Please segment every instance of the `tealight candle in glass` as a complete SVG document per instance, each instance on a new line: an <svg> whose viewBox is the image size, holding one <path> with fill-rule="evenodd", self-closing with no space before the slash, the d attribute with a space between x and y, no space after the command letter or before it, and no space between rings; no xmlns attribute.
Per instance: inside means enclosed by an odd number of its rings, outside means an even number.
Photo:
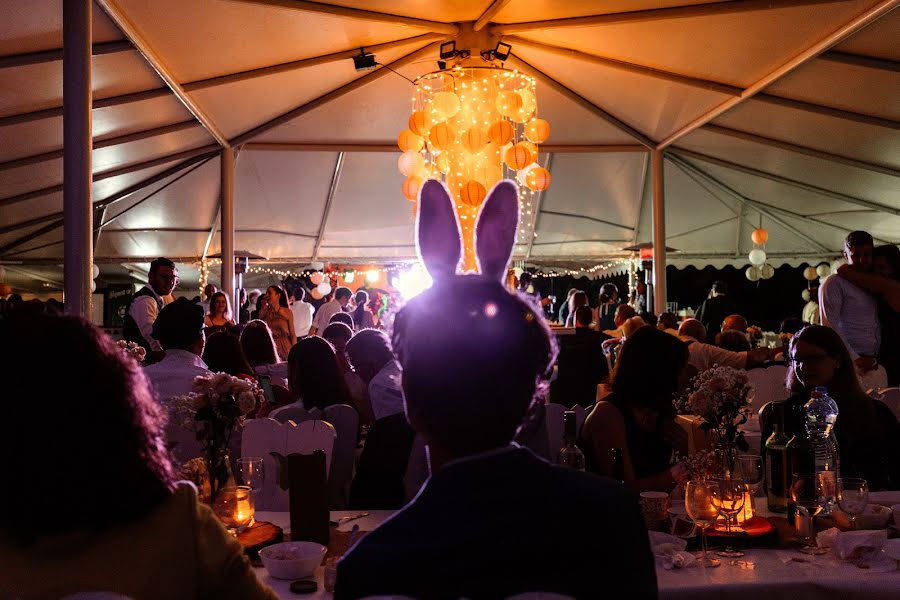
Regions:
<svg viewBox="0 0 900 600"><path fill-rule="evenodd" d="M231 533L237 535L247 528L253 521L255 510L251 488L247 486L227 487L220 491L215 503L214 512Z"/></svg>

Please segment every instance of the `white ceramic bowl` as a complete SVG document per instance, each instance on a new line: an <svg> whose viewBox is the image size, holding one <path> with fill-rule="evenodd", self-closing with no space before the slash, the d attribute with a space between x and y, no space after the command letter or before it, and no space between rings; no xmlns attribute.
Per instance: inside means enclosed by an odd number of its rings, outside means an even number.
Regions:
<svg viewBox="0 0 900 600"><path fill-rule="evenodd" d="M326 547L318 543L302 541L280 543L268 546L259 551L259 555L265 567L271 576L278 579L298 579L310 576L321 563L327 551Z"/></svg>

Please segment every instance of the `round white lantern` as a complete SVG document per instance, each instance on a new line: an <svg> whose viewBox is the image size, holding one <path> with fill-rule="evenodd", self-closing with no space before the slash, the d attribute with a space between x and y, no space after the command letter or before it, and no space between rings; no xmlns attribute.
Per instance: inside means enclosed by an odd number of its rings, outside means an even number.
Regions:
<svg viewBox="0 0 900 600"><path fill-rule="evenodd" d="M332 289L331 284L326 281L321 282L323 283L318 284L316 288L320 294L324 297L331 293Z"/></svg>
<svg viewBox="0 0 900 600"><path fill-rule="evenodd" d="M816 267L816 272L820 278L826 278L831 274L831 270L829 264L821 264Z"/></svg>
<svg viewBox="0 0 900 600"><path fill-rule="evenodd" d="M96 264L92 264L92 277L95 279L99 276L100 270L98 266Z"/></svg>
<svg viewBox="0 0 900 600"><path fill-rule="evenodd" d="M770 279L774 276L775 272L774 267L770 264L764 264L760 269L760 274L762 279Z"/></svg>
<svg viewBox="0 0 900 600"><path fill-rule="evenodd" d="M758 281L760 278L760 271L758 267L754 266L751 266L746 269L745 274L748 280L752 282Z"/></svg>
<svg viewBox="0 0 900 600"><path fill-rule="evenodd" d="M804 289L801 295L803 300L807 302L809 302L811 298L810 290L808 289Z"/></svg>
<svg viewBox="0 0 900 600"><path fill-rule="evenodd" d="M757 267L762 266L766 261L766 255L764 251L760 249L755 249L750 252L748 257L751 264Z"/></svg>
<svg viewBox="0 0 900 600"><path fill-rule="evenodd" d="M804 269L803 274L804 278L809 281L813 281L818 278L818 274L815 267L810 266Z"/></svg>

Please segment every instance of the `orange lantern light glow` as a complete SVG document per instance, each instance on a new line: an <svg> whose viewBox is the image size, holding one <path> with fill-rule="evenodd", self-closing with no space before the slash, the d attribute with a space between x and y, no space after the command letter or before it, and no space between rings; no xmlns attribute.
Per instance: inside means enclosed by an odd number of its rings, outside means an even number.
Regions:
<svg viewBox="0 0 900 600"><path fill-rule="evenodd" d="M550 135L550 124L545 120L537 118L538 119L533 119L525 126L525 134L530 141L537 143L543 143Z"/></svg>
<svg viewBox="0 0 900 600"><path fill-rule="evenodd" d="M407 199L414 202L417 200L419 191L423 183L422 179L416 176L411 176L406 178L402 185L402 193Z"/></svg>
<svg viewBox="0 0 900 600"><path fill-rule="evenodd" d="M515 130L512 124L507 121L502 120L493 123L489 128L488 133L490 140L500 146L504 146L515 138Z"/></svg>
<svg viewBox="0 0 900 600"><path fill-rule="evenodd" d="M456 136L455 132L449 124L442 122L432 127L428 137L434 147L439 150L446 150L455 142Z"/></svg>
<svg viewBox="0 0 900 600"><path fill-rule="evenodd" d="M468 206L477 207L482 203L486 195L486 189L482 184L474 180L470 180L461 187L459 192L461 201Z"/></svg>
<svg viewBox="0 0 900 600"><path fill-rule="evenodd" d="M769 236L768 231L762 228L758 228L752 232L751 236L752 240L755 244L762 245L766 243Z"/></svg>
<svg viewBox="0 0 900 600"><path fill-rule="evenodd" d="M523 168L527 165L534 161L534 157L530 149L523 143L521 142L514 145L507 150L504 158L506 163L511 169L518 170Z"/></svg>
<svg viewBox="0 0 900 600"><path fill-rule="evenodd" d="M426 112L421 110L413 112L408 121L409 128L413 133L422 137L426 137L431 126L431 123Z"/></svg>
<svg viewBox="0 0 900 600"><path fill-rule="evenodd" d="M461 139L463 145L470 153L475 154L481 151L488 143L490 141L488 135L483 129L477 128L472 128L463 133L462 140Z"/></svg>
<svg viewBox="0 0 900 600"><path fill-rule="evenodd" d="M408 129L404 129L398 136L398 147L403 151L412 151L419 152L424 147L424 139L420 136Z"/></svg>
<svg viewBox="0 0 900 600"><path fill-rule="evenodd" d="M526 178L526 185L533 191L537 192L545 190L549 187L551 180L551 175L549 171L542 167L535 167L528 171Z"/></svg>

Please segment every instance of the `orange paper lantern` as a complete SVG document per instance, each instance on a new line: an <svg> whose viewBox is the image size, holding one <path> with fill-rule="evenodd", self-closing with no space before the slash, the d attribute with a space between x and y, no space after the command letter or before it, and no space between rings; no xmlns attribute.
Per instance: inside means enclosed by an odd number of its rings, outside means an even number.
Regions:
<svg viewBox="0 0 900 600"><path fill-rule="evenodd" d="M505 161L508 166L514 170L518 170L523 168L527 165L531 163L534 159L530 150L524 143L518 143L508 149L505 156Z"/></svg>
<svg viewBox="0 0 900 600"><path fill-rule="evenodd" d="M499 113L502 115L510 117L521 110L523 105L522 97L516 92L500 92L497 96L496 103L496 107Z"/></svg>
<svg viewBox="0 0 900 600"><path fill-rule="evenodd" d="M446 123L439 123L433 127L432 127L428 137L434 147L439 150L444 150L450 147L455 142L455 131Z"/></svg>
<svg viewBox="0 0 900 600"><path fill-rule="evenodd" d="M488 135L491 140L499 146L503 146L510 142L514 138L515 132L514 127L508 121L500 120L491 125L488 131Z"/></svg>
<svg viewBox="0 0 900 600"><path fill-rule="evenodd" d="M416 111L411 114L408 122L409 128L413 133L422 137L426 137L431 126L431 121L424 111Z"/></svg>
<svg viewBox="0 0 900 600"><path fill-rule="evenodd" d="M442 91L435 94L432 100L432 109L434 113L439 119L444 120L454 117L458 112L460 108L460 99L454 92Z"/></svg>
<svg viewBox="0 0 900 600"><path fill-rule="evenodd" d="M408 129L404 129L398 136L398 146L403 152L411 150L417 152L423 148L424 144L424 139L420 136Z"/></svg>
<svg viewBox="0 0 900 600"><path fill-rule="evenodd" d="M549 171L542 167L535 167L528 171L526 178L526 185L532 190L537 192L545 190L549 187L551 180L551 175Z"/></svg>
<svg viewBox="0 0 900 600"><path fill-rule="evenodd" d="M550 124L545 120L537 118L532 120L525 126L525 134L530 141L537 143L542 143L550 136Z"/></svg>
<svg viewBox="0 0 900 600"><path fill-rule="evenodd" d="M449 159L448 153L440 153L435 160L435 164L437 168L441 173L446 174L450 171L451 165Z"/></svg>
<svg viewBox="0 0 900 600"><path fill-rule="evenodd" d="M488 134L483 130L479 128L472 128L463 133L462 140L461 139L463 145L470 153L475 154L481 151L486 146L489 141Z"/></svg>
<svg viewBox="0 0 900 600"><path fill-rule="evenodd" d="M460 189L460 200L466 205L475 207L479 206L486 196L486 189L482 184L474 180L470 180L463 185Z"/></svg>
<svg viewBox="0 0 900 600"><path fill-rule="evenodd" d="M751 236L752 240L755 244L762 245L766 243L768 239L768 231L762 228L758 228L752 232Z"/></svg>
<svg viewBox="0 0 900 600"><path fill-rule="evenodd" d="M405 179L402 185L402 194L409 200L415 202L418 196L419 190L422 186L423 180L416 176L410 176Z"/></svg>

